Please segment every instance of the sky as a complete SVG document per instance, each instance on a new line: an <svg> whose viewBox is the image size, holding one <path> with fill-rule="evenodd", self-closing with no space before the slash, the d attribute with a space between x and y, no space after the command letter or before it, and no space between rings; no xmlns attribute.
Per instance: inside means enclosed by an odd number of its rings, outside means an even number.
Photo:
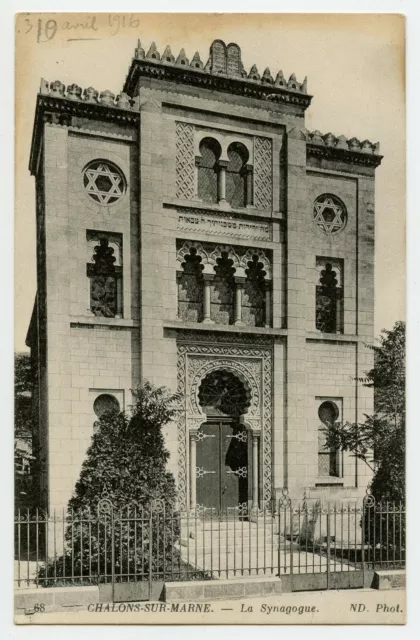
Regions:
<svg viewBox="0 0 420 640"><path fill-rule="evenodd" d="M145 51L154 40L160 53L168 43L176 57L182 47L190 59L197 50L205 64L211 42L217 38L238 44L242 51L242 60L246 70L256 63L260 74L268 65L274 77L281 68L287 79L294 71L299 82L308 76L308 93L314 96L306 115L306 128L380 143L380 151L385 157L376 172L375 334L405 318L405 122L404 19L398 15L266 14L90 14L21 14L17 21L16 44L15 129L15 345L17 351L25 350L25 338L32 310L36 289L35 203L34 178L30 176L28 166L36 99L41 77L49 81L60 80L67 85L75 83L84 88L92 85L99 91L109 89L117 94L122 87L139 37Z"/></svg>

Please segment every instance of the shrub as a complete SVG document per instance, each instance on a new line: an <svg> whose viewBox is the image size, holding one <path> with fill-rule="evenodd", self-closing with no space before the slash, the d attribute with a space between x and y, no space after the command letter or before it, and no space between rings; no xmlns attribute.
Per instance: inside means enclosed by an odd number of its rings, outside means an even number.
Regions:
<svg viewBox="0 0 420 640"><path fill-rule="evenodd" d="M72 497L68 503L65 537L67 549L65 555L46 565L38 574L45 586L59 578L76 578L80 585L88 575L96 575L98 581L107 580L112 572L112 565L117 576L134 579L135 572L140 578L147 577L150 570L158 576L176 557L180 531L179 515L176 509L176 492L174 477L166 468L169 454L164 445L162 429L175 415L177 397L163 387L157 388L147 382L133 393L134 401L130 414L109 412L100 418Z"/></svg>

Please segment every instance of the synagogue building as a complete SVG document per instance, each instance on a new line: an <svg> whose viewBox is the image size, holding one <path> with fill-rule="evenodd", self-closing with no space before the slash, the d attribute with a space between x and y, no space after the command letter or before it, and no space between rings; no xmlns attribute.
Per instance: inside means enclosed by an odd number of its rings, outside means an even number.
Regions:
<svg viewBox="0 0 420 640"><path fill-rule="evenodd" d="M381 163L378 143L305 129L305 113L311 102L306 79L286 78L282 72L243 68L240 46L215 39L206 58L138 44L120 94L42 80L37 100L30 163L36 186L37 260L37 295L27 338L34 372L35 455L38 461L37 481L43 507L66 508L99 417L107 410L129 410L132 389L146 380L181 393L182 405L177 421L166 426L165 437L181 509L270 507L286 486L294 499L348 500L363 497L370 478L368 467L345 452L325 449L325 426L331 422L360 421L373 410L373 394L357 380L373 365L372 351L365 345L373 342L375 190L375 170Z"/></svg>

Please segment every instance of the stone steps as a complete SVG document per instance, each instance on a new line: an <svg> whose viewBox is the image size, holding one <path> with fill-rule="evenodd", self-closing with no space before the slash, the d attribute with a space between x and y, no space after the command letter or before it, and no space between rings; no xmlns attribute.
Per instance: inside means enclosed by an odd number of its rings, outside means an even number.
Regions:
<svg viewBox="0 0 420 640"><path fill-rule="evenodd" d="M286 543L289 548L290 543L286 542L276 534L271 535L269 534L256 536L256 535L237 536L235 537L231 536L227 538L224 534L220 535L217 531L212 534L206 535L198 534L196 539L192 534L188 537L185 535L181 535L181 545L185 547L188 545L201 548L205 547L218 546L225 548L245 548L261 546L262 547L272 545L276 547L281 546Z"/></svg>
<svg viewBox="0 0 420 640"><path fill-rule="evenodd" d="M203 549L206 555L212 553L222 554L227 552L246 553L259 551L264 552L273 549L276 554L278 549L295 550L299 550L299 545L295 542L289 540L285 540L277 534L255 535L234 538L230 537L227 540L225 535L214 532L213 535L198 535L196 539L192 537L181 537L181 546L185 548L188 546L191 552L203 553Z"/></svg>
<svg viewBox="0 0 420 640"><path fill-rule="evenodd" d="M183 528L181 531L181 537L187 539L187 538L201 540L215 538L227 541L238 541L251 539L279 538L278 532L267 529L267 530L262 529L257 531L256 529L241 529L229 531L223 530L221 531L217 529L212 530L192 529Z"/></svg>
<svg viewBox="0 0 420 640"><path fill-rule="evenodd" d="M237 537L250 537L270 535L278 535L278 523L271 518L264 521L262 519L257 522L251 521L222 521L214 520L188 521L184 519L181 523L181 530L184 538L187 532L193 537L203 536L203 532L206 534L219 535L227 537L234 535Z"/></svg>
<svg viewBox="0 0 420 640"><path fill-rule="evenodd" d="M285 555L281 552L272 554L253 551L255 552L240 554L228 553L221 556L206 554L189 555L188 561L190 566L209 574L216 578L225 578L234 576L277 575L284 575L292 572L296 574L312 574L325 573L329 565L330 571L345 572L353 572L355 568L345 562L341 563L330 560L328 564L327 558L316 555L301 553L294 551ZM187 562L187 557L184 549L182 558Z"/></svg>
<svg viewBox="0 0 420 640"><path fill-rule="evenodd" d="M200 520L199 525L201 529L208 530L212 528L225 531L243 529L269 529L278 530L278 524L277 519L268 516L265 518L259 518L254 520L242 519L230 520L206 519Z"/></svg>

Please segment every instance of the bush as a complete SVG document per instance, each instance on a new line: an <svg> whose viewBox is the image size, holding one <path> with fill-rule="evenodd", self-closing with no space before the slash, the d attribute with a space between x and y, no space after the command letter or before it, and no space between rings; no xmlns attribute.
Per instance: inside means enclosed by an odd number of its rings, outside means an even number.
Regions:
<svg viewBox="0 0 420 640"><path fill-rule="evenodd" d="M96 575L98 581L105 580L112 574L112 562L116 574L129 580L136 574L147 578L150 569L157 576L174 560L179 542L180 526L179 514L176 509L176 493L174 477L166 469L169 454L164 445L162 429L175 415L177 397L164 388L156 388L147 382L133 392L134 403L130 414L109 412L100 418L72 497L68 504L65 537L67 548L66 554L49 563L37 574L45 586L58 578L76 578L79 584L89 575Z"/></svg>

